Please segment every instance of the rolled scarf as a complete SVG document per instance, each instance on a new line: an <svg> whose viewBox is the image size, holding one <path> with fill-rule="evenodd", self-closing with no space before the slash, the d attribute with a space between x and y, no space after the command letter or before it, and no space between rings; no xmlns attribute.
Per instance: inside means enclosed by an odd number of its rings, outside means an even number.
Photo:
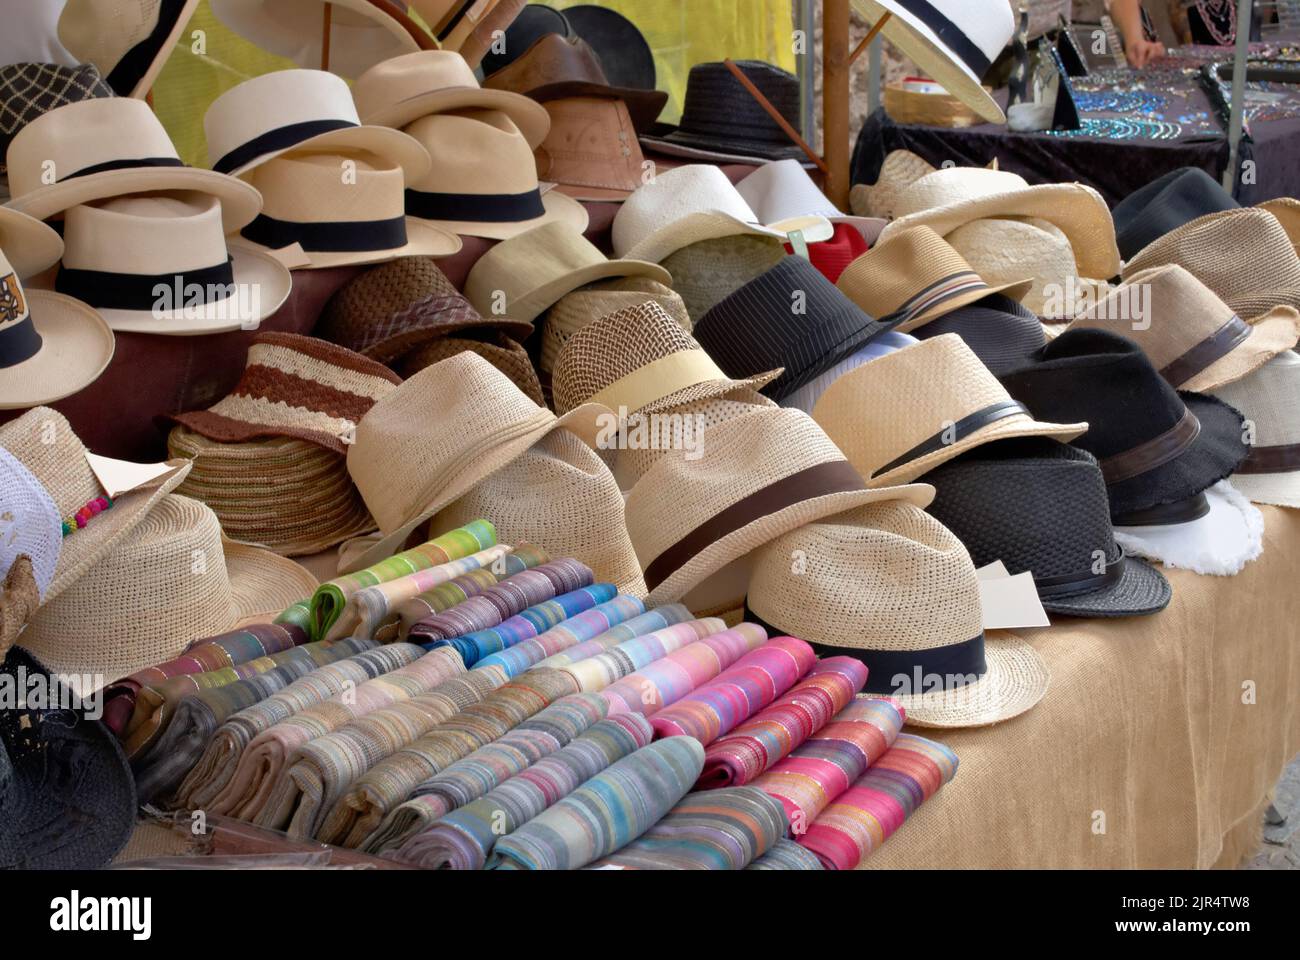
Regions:
<svg viewBox="0 0 1300 960"><path fill-rule="evenodd" d="M476 669L492 667L503 669L509 676L518 676L549 656L605 633L611 628L643 613L645 609L643 600L629 595L619 595L541 631L481 660L475 665Z"/></svg>
<svg viewBox="0 0 1300 960"><path fill-rule="evenodd" d="M703 684L715 678L748 652L762 645L767 638L765 629L753 623L741 623L732 629L717 633L685 646L628 675L605 689L600 695L609 701L611 715L627 711L651 715L660 709L677 701Z"/></svg>
<svg viewBox="0 0 1300 960"><path fill-rule="evenodd" d="M496 545L496 530L488 520L479 519L410 550L400 553L366 569L342 576L321 585L312 597L291 606L276 619L276 623L296 626L307 633L312 640L322 639L342 614L349 598L362 589L468 556Z"/></svg>
<svg viewBox="0 0 1300 960"><path fill-rule="evenodd" d="M594 862L588 869L682 870L741 870L772 849L785 834L789 826L784 809L773 797L755 787L736 787L688 794L657 823L639 837L617 851Z"/></svg>
<svg viewBox="0 0 1300 960"><path fill-rule="evenodd" d="M497 869L559 870L580 868L597 859L608 856L639 837L672 809L688 793L703 765L703 747L691 737L675 737L652 743L619 761L578 788L574 792L500 840L493 851L500 857Z"/></svg>
<svg viewBox="0 0 1300 960"><path fill-rule="evenodd" d="M581 691L599 692L613 683L687 645L728 629L722 618L706 618L678 623L642 636L632 638L606 650L560 668L574 677Z"/></svg>
<svg viewBox="0 0 1300 960"><path fill-rule="evenodd" d="M707 746L786 692L811 668L817 658L811 646L798 638L783 636L770 639L759 648L748 653L712 681L703 685L674 704L656 713L652 721L657 737L690 735Z"/></svg>
<svg viewBox="0 0 1300 960"><path fill-rule="evenodd" d="M816 818L798 843L817 856L826 869L843 870L854 869L895 832L914 811L955 776L959 760L952 750L942 744L909 734L900 734L891 748Z"/></svg>
<svg viewBox="0 0 1300 960"><path fill-rule="evenodd" d="M667 604L655 608L625 621L588 640L553 654L530 666L560 668L604 652L628 640L692 619L692 615L683 604ZM517 646L511 653L519 651Z"/></svg>
<svg viewBox="0 0 1300 960"><path fill-rule="evenodd" d="M639 714L625 714L598 722L564 748L505 781L483 797L447 814L426 830L411 837L398 848L386 847L385 856L428 869L480 870L488 865L498 840L539 815L610 766L650 743L653 731L648 721Z"/></svg>
<svg viewBox="0 0 1300 960"><path fill-rule="evenodd" d="M789 818L792 835L801 837L823 810L849 788L894 743L905 721L905 713L900 705L890 698L858 697L784 759L753 781L753 785L770 793L783 804Z"/></svg>
<svg viewBox="0 0 1300 960"><path fill-rule="evenodd" d="M795 749L848 705L864 686L867 678L867 667L852 657L832 657L821 660L785 695L728 734L707 745L705 766L698 788L708 789L749 783Z"/></svg>
<svg viewBox="0 0 1300 960"><path fill-rule="evenodd" d="M767 853L751 862L745 870L776 870L819 871L824 869L820 860L807 849L788 839L780 839Z"/></svg>
<svg viewBox="0 0 1300 960"><path fill-rule="evenodd" d="M439 613L478 595L504 578L493 572L491 568L480 568L430 590L397 606L395 611L397 618L396 624L382 628L378 635L385 640L392 639L391 634L397 639L406 640L411 625L435 613ZM516 559L517 550L506 558L508 575L513 575L524 569Z"/></svg>

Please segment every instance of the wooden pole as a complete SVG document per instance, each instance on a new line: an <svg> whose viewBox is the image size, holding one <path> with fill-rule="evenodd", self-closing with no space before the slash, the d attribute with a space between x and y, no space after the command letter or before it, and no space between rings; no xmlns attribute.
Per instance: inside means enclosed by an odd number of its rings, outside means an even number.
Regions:
<svg viewBox="0 0 1300 960"><path fill-rule="evenodd" d="M822 82L824 158L828 172L825 193L838 209L847 210L850 184L849 104L850 96L850 13L849 0L823 0L823 42L822 46L823 78Z"/></svg>
<svg viewBox="0 0 1300 960"><path fill-rule="evenodd" d="M807 143L799 133L732 60L728 58L723 61L726 67L770 117L778 124L785 133L823 173L828 172L825 163Z"/></svg>
<svg viewBox="0 0 1300 960"><path fill-rule="evenodd" d="M854 64L868 47L891 17L891 13L885 12L877 23L873 25L866 35L853 51L849 58L850 66Z"/></svg>
<svg viewBox="0 0 1300 960"><path fill-rule="evenodd" d="M323 25L321 55L321 71L329 71L332 24L332 4L327 2L323 4Z"/></svg>

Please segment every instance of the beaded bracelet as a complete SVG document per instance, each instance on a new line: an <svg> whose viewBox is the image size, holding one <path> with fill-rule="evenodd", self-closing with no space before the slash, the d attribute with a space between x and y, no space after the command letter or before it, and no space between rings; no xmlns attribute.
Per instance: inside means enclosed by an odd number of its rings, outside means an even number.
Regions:
<svg viewBox="0 0 1300 960"><path fill-rule="evenodd" d="M85 527L92 518L113 506L113 501L105 496L98 496L90 501L68 518L63 518L62 527L63 536L66 537L77 530Z"/></svg>

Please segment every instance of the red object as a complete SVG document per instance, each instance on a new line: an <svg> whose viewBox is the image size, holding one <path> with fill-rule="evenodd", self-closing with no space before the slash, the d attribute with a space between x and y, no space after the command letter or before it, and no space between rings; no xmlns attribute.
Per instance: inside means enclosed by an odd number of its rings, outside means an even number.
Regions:
<svg viewBox="0 0 1300 960"><path fill-rule="evenodd" d="M838 223L831 238L823 242L808 245L810 262L834 284L840 275L851 262L869 249L869 245L859 231L849 223ZM785 248L788 253L793 253L791 246L786 243Z"/></svg>

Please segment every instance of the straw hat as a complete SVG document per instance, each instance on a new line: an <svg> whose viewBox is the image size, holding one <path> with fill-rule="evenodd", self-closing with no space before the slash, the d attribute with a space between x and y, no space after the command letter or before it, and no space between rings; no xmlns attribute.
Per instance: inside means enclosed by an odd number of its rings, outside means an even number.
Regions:
<svg viewBox="0 0 1300 960"><path fill-rule="evenodd" d="M621 592L645 598L646 586L628 535L624 517L624 499L612 474L599 455L574 434L561 430L545 435L511 463L487 477L432 518L430 530L453 530L480 517L491 517L500 542L537 544L554 557L578 557L591 568L598 582L613 582Z"/></svg>
<svg viewBox="0 0 1300 960"><path fill-rule="evenodd" d="M785 248L777 238L751 235L737 235L695 242L671 254L661 262L671 275L673 287L682 298L691 317L702 317L718 303L752 280L778 264L787 256Z"/></svg>
<svg viewBox="0 0 1300 960"><path fill-rule="evenodd" d="M1232 485L1254 502L1300 508L1300 400L1300 355L1289 350L1281 353L1244 378L1216 389L1214 396L1242 412L1251 428L1252 440L1250 452L1230 478Z"/></svg>
<svg viewBox="0 0 1300 960"><path fill-rule="evenodd" d="M667 270L655 263L628 259L609 260L572 225L561 221L544 224L496 244L473 265L464 284L465 294L478 311L485 315L507 314L521 321L531 321L567 294L587 284L606 279L635 276L646 277L668 286L674 280Z"/></svg>
<svg viewBox="0 0 1300 960"><path fill-rule="evenodd" d="M872 487L910 481L970 449L997 439L1043 435L1068 442L1084 433L1089 424L1038 423L1028 409L1014 400L958 336L950 334L921 342L877 359L840 377L824 393L814 409L814 417Z"/></svg>
<svg viewBox="0 0 1300 960"><path fill-rule="evenodd" d="M408 185L407 212L455 233L504 240L546 223L561 221L581 233L588 227L588 211L574 199L554 191L540 192L533 153L524 135L506 114L497 110L467 108L457 111L420 117L404 129L428 149L434 161L430 175Z"/></svg>
<svg viewBox="0 0 1300 960"><path fill-rule="evenodd" d="M1003 293L1014 300L1021 300L1031 288L1031 280L990 285L954 249L929 227L915 227L892 235L859 257L848 266L837 282L839 289L871 316L898 322L894 329L908 332L944 314L995 293Z"/></svg>
<svg viewBox="0 0 1300 960"><path fill-rule="evenodd" d="M969 553L952 533L914 504L893 500L844 512L793 530L757 551L747 606L776 631L805 639L822 655L850 655L868 665L867 692L895 697L904 707L908 724L930 727L967 727L991 725L1026 712L1043 698L1051 681L1047 666L1032 647L1014 634L984 634L979 584ZM796 572L792 557L802 560Z"/></svg>
<svg viewBox="0 0 1300 960"><path fill-rule="evenodd" d="M309 259L308 269L384 262L406 256L450 256L461 249L460 237L404 213L404 172L395 163L370 154L297 153L281 156L254 168L247 176L264 197L264 213L241 231L242 240L267 252L298 244Z"/></svg>
<svg viewBox="0 0 1300 960"><path fill-rule="evenodd" d="M1208 288L1181 266L1171 264L1134 273L1107 298L1075 320L1069 328L1090 327L1102 329L1133 339L1172 387L1206 393L1246 376L1300 341L1300 314L1293 307L1279 306L1247 325ZM1147 316L1134 317L1134 301L1140 303L1145 293Z"/></svg>
<svg viewBox="0 0 1300 960"><path fill-rule="evenodd" d="M1208 287L1241 317L1250 322L1280 305L1300 307L1300 257L1281 223L1267 210L1247 208L1200 217L1172 231L1150 244L1125 265L1123 276L1127 279L1137 272L1170 263L1182 266Z"/></svg>
<svg viewBox="0 0 1300 960"><path fill-rule="evenodd" d="M400 129L424 116L473 108L497 110L508 116L533 149L541 144L550 128L550 119L544 107L528 97L505 89L481 88L473 71L460 53L447 50L430 50L399 56L377 64L358 78L351 91L357 110L365 123Z"/></svg>
<svg viewBox="0 0 1300 960"><path fill-rule="evenodd" d="M646 415L682 404L723 395L745 386L757 391L780 375L780 369L739 380L729 379L694 338L653 300L615 311L588 324L572 336L559 352L552 381L555 408L560 414L590 401L614 410Z"/></svg>
<svg viewBox="0 0 1300 960"><path fill-rule="evenodd" d="M48 600L22 633L22 645L56 673L71 675L68 683L83 697L122 677L180 655L192 640L219 635L260 617L268 621L289 606L312 595L318 583L303 567L263 550L224 539L216 514L197 500L174 494L162 497L141 523L54 600Z"/></svg>
<svg viewBox="0 0 1300 960"><path fill-rule="evenodd" d="M181 34L196 10L199 0L68 0L58 19L58 40L78 62L94 64L118 96L144 98L173 50Z"/></svg>
<svg viewBox="0 0 1300 960"><path fill-rule="evenodd" d="M200 192L129 195L75 207L66 211L63 230L66 247L54 288L98 308L111 328L118 331L183 336L252 329L279 309L291 292L292 281L288 270L275 258L256 250L227 246L221 222L222 208L215 198Z"/></svg>
<svg viewBox="0 0 1300 960"><path fill-rule="evenodd" d="M356 441L347 451L348 469L383 534L382 539L349 560L350 571L363 568L399 552L409 535L438 512L516 458L553 429L565 428L591 444L596 437L600 416L610 412L596 405L584 405L559 418L530 400L486 360L472 353L463 353L422 370L373 407L357 428Z"/></svg>
<svg viewBox="0 0 1300 960"><path fill-rule="evenodd" d="M325 0L211 0L212 12L224 25L262 49L278 56L289 58L302 67L319 67L322 61L323 23ZM409 32L379 4L364 0L328 0L331 10L329 68L345 77L357 77L374 64L419 49Z"/></svg>
<svg viewBox="0 0 1300 960"><path fill-rule="evenodd" d="M1256 207L1271 214L1277 219L1300 254L1300 200L1292 198L1278 198L1260 204Z"/></svg>
<svg viewBox="0 0 1300 960"><path fill-rule="evenodd" d="M821 397L831 385L843 375L873 360L919 342L918 338L905 333L890 331L872 340L856 352L845 358L782 399L781 406L799 409L811 415Z"/></svg>
<svg viewBox="0 0 1300 960"><path fill-rule="evenodd" d="M897 216L898 200L900 194L918 180L938 169L918 155L906 149L896 149L888 153L883 160L875 182L854 184L850 193L850 205L855 215L870 219L892 220Z"/></svg>
<svg viewBox="0 0 1300 960"><path fill-rule="evenodd" d="M856 470L813 420L797 409L758 409L711 426L697 450L670 449L643 476L627 496L627 526L655 603L674 602L723 568L785 532L843 510L884 499L905 498L923 507L929 503L934 489L924 485L867 490Z"/></svg>
<svg viewBox="0 0 1300 960"><path fill-rule="evenodd" d="M11 198L9 206L43 221L78 205L132 193L178 190L208 193L221 201L222 222L226 233L242 228L258 214L262 204L256 188L220 173L184 166L168 134L148 104L130 98L99 98L66 104L30 122L13 139L6 154ZM46 183L52 172L56 182Z"/></svg>
<svg viewBox="0 0 1300 960"><path fill-rule="evenodd" d="M517 341L500 330L487 329L479 331L467 331L463 336L445 337L430 340L416 347L397 362L396 369L406 380L428 367L465 352L473 353L489 362L537 405L546 406L546 399L538 374L526 349Z"/></svg>
<svg viewBox="0 0 1300 960"><path fill-rule="evenodd" d="M547 311L543 320L539 369L548 374L552 371L562 348L569 338L588 324L611 313L648 302L654 302L667 313L688 333L692 328L691 318L680 295L668 286L646 277L628 277L597 282L566 295Z"/></svg>
<svg viewBox="0 0 1300 960"><path fill-rule="evenodd" d="M746 234L776 237L784 241L790 229L801 228L808 243L826 239L833 233L829 222L817 215L786 224L786 229L764 226L724 173L713 165L690 164L667 171L631 194L615 216L612 229L613 249L619 257L661 262L674 252L699 241Z"/></svg>
<svg viewBox="0 0 1300 960"><path fill-rule="evenodd" d="M258 166L291 151L347 152L365 151L400 165L408 182L427 175L431 162L426 150L408 136L387 126L361 125L349 86L339 76L319 70L302 69L277 71L256 76L228 90L211 103L203 119L210 166L216 171L243 178Z"/></svg>
<svg viewBox="0 0 1300 960"><path fill-rule="evenodd" d="M36 589L36 597L31 606L34 612L54 578L63 538L62 521L56 505L40 482L26 467L4 448L0 448L0 482L4 491L4 511L0 518L0 580L4 579L21 556L31 568L31 576ZM4 644L9 632L13 632L15 626L5 622L0 630L0 645Z"/></svg>
<svg viewBox="0 0 1300 960"><path fill-rule="evenodd" d="M34 475L57 506L60 518L70 518L105 493L86 458L87 450L64 417L48 407L36 407L14 420L0 426L0 445ZM53 581L46 592L46 601L52 599L79 579L83 572L111 550L120 539L140 524L161 498L175 488L189 472L189 464L169 460L174 470L114 499L111 507L90 518L84 526L70 532L64 539Z"/></svg>
<svg viewBox="0 0 1300 960"><path fill-rule="evenodd" d="M823 216L833 224L845 223L854 227L868 243L874 243L886 223L884 219L846 214L838 209L815 184L806 169L796 159L783 159L764 164L736 184L737 191L757 215L760 222L780 228L784 225L794 224L793 230L810 215Z"/></svg>

